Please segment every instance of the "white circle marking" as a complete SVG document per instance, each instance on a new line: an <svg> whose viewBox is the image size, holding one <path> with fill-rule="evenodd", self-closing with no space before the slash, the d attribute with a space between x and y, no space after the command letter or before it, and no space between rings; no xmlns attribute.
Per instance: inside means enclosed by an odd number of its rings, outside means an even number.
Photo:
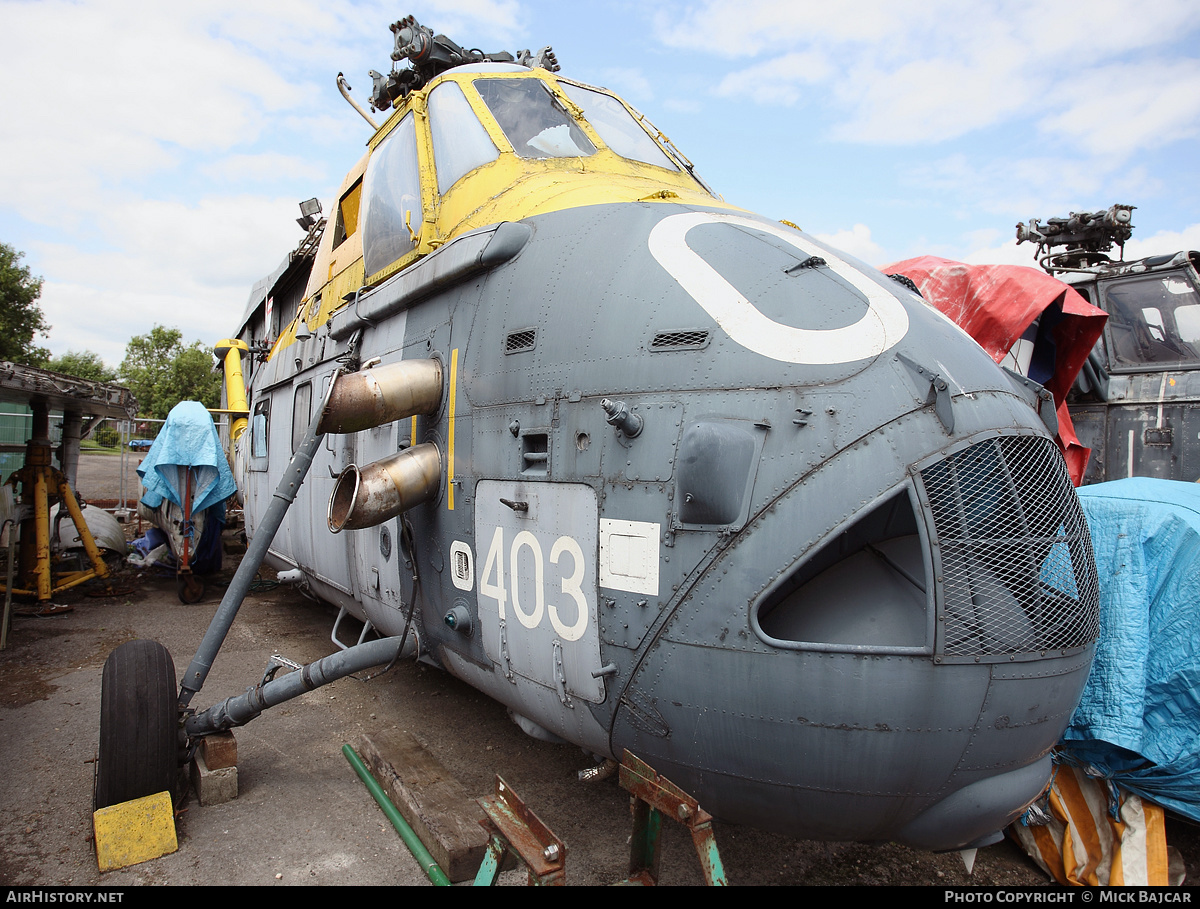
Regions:
<svg viewBox="0 0 1200 909"><path fill-rule="evenodd" d="M690 212L667 216L652 229L647 242L654 258L737 344L780 362L813 365L831 365L872 358L894 346L906 335L910 321L904 305L895 295L831 252L810 242L794 230L740 215L713 212ZM813 330L784 325L767 317L687 244L686 237L691 228L710 223L739 225L777 237L809 256L823 257L830 269L867 297L868 311L854 324L835 329Z"/></svg>

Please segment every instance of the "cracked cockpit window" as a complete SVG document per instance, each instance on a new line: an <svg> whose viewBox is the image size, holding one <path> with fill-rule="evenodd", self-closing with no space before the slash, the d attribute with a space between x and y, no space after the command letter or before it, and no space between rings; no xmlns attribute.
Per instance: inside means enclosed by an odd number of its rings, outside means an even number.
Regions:
<svg viewBox="0 0 1200 909"><path fill-rule="evenodd" d="M474 85L519 157L529 158L587 157L595 153L596 149L560 101L544 82L536 79L483 79L474 81Z"/></svg>

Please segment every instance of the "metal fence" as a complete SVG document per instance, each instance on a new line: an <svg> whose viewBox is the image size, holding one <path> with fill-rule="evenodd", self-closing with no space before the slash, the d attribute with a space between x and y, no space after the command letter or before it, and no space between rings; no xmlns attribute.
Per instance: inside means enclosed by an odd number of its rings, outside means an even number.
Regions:
<svg viewBox="0 0 1200 909"><path fill-rule="evenodd" d="M0 484L6 483L11 475L23 465L26 446L32 431L32 413L27 409L24 411L12 411L0 412ZM57 445L61 440L61 421L50 420L50 435L52 444Z"/></svg>
<svg viewBox="0 0 1200 909"><path fill-rule="evenodd" d="M149 449L166 420L140 418L135 420L106 420L81 443L81 454L96 450L107 451L120 458L120 489L117 510L122 511L134 506L139 496L140 483L135 478L127 480L133 468ZM0 485L6 483L12 474L24 464L26 447L32 431L32 412L0 412ZM62 414L52 414L50 420L50 440L56 454L62 435ZM215 421L218 431L228 426L227 418Z"/></svg>

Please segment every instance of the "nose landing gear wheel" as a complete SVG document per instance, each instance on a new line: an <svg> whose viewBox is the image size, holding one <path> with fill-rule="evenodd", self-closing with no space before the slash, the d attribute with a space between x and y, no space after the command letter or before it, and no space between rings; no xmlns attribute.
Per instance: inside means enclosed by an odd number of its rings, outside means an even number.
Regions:
<svg viewBox="0 0 1200 909"><path fill-rule="evenodd" d="M111 653L103 668L99 747L95 778L94 809L98 809L164 791L176 798L180 773L178 755L178 717L175 669L169 651L155 641L136 640L123 644Z"/></svg>

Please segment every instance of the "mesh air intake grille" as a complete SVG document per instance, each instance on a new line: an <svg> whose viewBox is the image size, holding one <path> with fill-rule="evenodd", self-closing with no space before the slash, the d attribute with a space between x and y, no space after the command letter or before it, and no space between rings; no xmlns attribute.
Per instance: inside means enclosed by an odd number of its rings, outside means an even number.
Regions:
<svg viewBox="0 0 1200 909"><path fill-rule="evenodd" d="M703 348L709 341L709 332L704 330L687 330L683 331L660 332L653 337L650 347L651 351L666 350L693 349Z"/></svg>
<svg viewBox="0 0 1200 909"><path fill-rule="evenodd" d="M507 335L505 341L505 354L531 350L534 348L536 340L536 329L526 329L513 332Z"/></svg>
<svg viewBox="0 0 1200 909"><path fill-rule="evenodd" d="M918 474L933 514L935 549L940 554L939 653L949 657L993 657L1071 648L1088 644L1097 637L1099 628L1098 582L1088 527L1061 457L1052 440L1031 436L1008 436L977 443L925 469Z"/></svg>

